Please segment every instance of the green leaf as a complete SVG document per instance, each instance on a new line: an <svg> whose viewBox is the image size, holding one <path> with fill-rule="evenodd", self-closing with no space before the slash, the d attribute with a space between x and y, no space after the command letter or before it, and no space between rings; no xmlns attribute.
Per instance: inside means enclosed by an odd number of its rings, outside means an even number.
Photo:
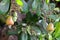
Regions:
<svg viewBox="0 0 60 40"><path fill-rule="evenodd" d="M59 37L57 38L56 39L56 40L60 40L60 37Z"/></svg>
<svg viewBox="0 0 60 40"><path fill-rule="evenodd" d="M60 37L60 22L56 22L55 27L56 27L55 30L54 34L55 38Z"/></svg>
<svg viewBox="0 0 60 40"><path fill-rule="evenodd" d="M23 4L22 8L21 6L21 11L24 13L28 13L29 9L28 11L28 5L26 1L24 0L22 0Z"/></svg>
<svg viewBox="0 0 60 40"><path fill-rule="evenodd" d="M32 10L36 11L37 9L37 2L38 1L34 0L32 4Z"/></svg>
<svg viewBox="0 0 60 40"><path fill-rule="evenodd" d="M27 26L27 31L29 34L30 35L40 35L41 33L40 29L36 26Z"/></svg>
<svg viewBox="0 0 60 40"><path fill-rule="evenodd" d="M50 1L51 0L45 0L48 5Z"/></svg>
<svg viewBox="0 0 60 40"><path fill-rule="evenodd" d="M36 33L36 35L40 35L41 33L40 28L39 30L38 26L33 26L31 27L33 31L34 30Z"/></svg>
<svg viewBox="0 0 60 40"><path fill-rule="evenodd" d="M0 14L4 14L8 11L10 4L10 0L2 0L0 3Z"/></svg>
<svg viewBox="0 0 60 40"><path fill-rule="evenodd" d="M58 18L58 15L50 15L47 17L52 19L55 20Z"/></svg>
<svg viewBox="0 0 60 40"><path fill-rule="evenodd" d="M37 24L39 28L41 31L41 33L46 34L47 33L46 28L47 23L44 23L43 20L39 20L39 22Z"/></svg>
<svg viewBox="0 0 60 40"><path fill-rule="evenodd" d="M23 6L23 4L22 0L16 0L16 3L21 6Z"/></svg>
<svg viewBox="0 0 60 40"><path fill-rule="evenodd" d="M42 13L40 9L38 9L36 15L40 16Z"/></svg>
<svg viewBox="0 0 60 40"><path fill-rule="evenodd" d="M29 26L27 26L27 31L31 36L31 31L30 33L31 27Z"/></svg>
<svg viewBox="0 0 60 40"><path fill-rule="evenodd" d="M44 19L41 21L41 22L43 30L43 33L47 33L46 28L48 24Z"/></svg>
<svg viewBox="0 0 60 40"><path fill-rule="evenodd" d="M48 24L45 20L42 20L41 24L42 24L45 30L46 30L46 28Z"/></svg>
<svg viewBox="0 0 60 40"><path fill-rule="evenodd" d="M55 0L59 2L60 0Z"/></svg>
<svg viewBox="0 0 60 40"><path fill-rule="evenodd" d="M48 36L48 40L53 40L52 37L52 35L50 34L48 34L49 38Z"/></svg>
<svg viewBox="0 0 60 40"><path fill-rule="evenodd" d="M60 18L59 16L55 21L56 22L54 23L59 22Z"/></svg>
<svg viewBox="0 0 60 40"><path fill-rule="evenodd" d="M28 3L29 8L33 7L32 6L32 4L34 0L29 0Z"/></svg>
<svg viewBox="0 0 60 40"><path fill-rule="evenodd" d="M44 2L43 6L43 10L46 14L49 10L49 8L47 4L45 3L47 2Z"/></svg>
<svg viewBox="0 0 60 40"><path fill-rule="evenodd" d="M37 8L36 13L39 17L42 13L42 10L40 10L44 7L43 6L42 0L38 0L37 3Z"/></svg>
<svg viewBox="0 0 60 40"><path fill-rule="evenodd" d="M39 40L45 40L43 36L43 34L41 34L39 38Z"/></svg>
<svg viewBox="0 0 60 40"><path fill-rule="evenodd" d="M19 36L20 36L19 40L28 40L28 36L27 33L22 32Z"/></svg>
<svg viewBox="0 0 60 40"><path fill-rule="evenodd" d="M59 12L60 10L57 6L55 9L54 7L54 11L55 11Z"/></svg>

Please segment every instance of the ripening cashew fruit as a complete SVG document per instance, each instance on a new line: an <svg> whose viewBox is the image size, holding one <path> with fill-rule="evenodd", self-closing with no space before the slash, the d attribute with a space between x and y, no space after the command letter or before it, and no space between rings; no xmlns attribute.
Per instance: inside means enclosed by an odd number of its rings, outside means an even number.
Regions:
<svg viewBox="0 0 60 40"><path fill-rule="evenodd" d="M13 22L12 16L8 16L6 20L6 25L14 25L14 20Z"/></svg>
<svg viewBox="0 0 60 40"><path fill-rule="evenodd" d="M50 32L54 31L54 24L53 23L49 23L47 27L46 28L47 31Z"/></svg>

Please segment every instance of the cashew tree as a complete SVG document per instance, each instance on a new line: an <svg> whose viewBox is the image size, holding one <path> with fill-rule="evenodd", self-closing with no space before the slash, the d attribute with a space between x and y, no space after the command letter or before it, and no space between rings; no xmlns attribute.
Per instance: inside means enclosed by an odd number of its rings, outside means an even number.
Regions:
<svg viewBox="0 0 60 40"><path fill-rule="evenodd" d="M56 2L60 2L59 0L53 0L53 3L52 0L1 0L0 3L0 30L2 28L6 28L4 29L6 30L1 33L0 34L3 34L5 32L6 35L8 35L8 38L5 39L10 40L60 40L60 11L59 7L56 7Z"/></svg>

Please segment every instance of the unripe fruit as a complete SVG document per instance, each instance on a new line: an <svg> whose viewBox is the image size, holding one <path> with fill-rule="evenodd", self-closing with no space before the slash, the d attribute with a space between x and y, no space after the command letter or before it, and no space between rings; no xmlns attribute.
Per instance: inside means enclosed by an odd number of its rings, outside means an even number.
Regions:
<svg viewBox="0 0 60 40"><path fill-rule="evenodd" d="M13 25L14 23L13 18L12 20L12 16L8 16L8 18L6 20L6 25Z"/></svg>
<svg viewBox="0 0 60 40"><path fill-rule="evenodd" d="M16 11L13 15L13 21L16 22L18 17L17 12Z"/></svg>
<svg viewBox="0 0 60 40"><path fill-rule="evenodd" d="M54 27L53 23L49 23L46 29L49 33L50 32L54 31Z"/></svg>

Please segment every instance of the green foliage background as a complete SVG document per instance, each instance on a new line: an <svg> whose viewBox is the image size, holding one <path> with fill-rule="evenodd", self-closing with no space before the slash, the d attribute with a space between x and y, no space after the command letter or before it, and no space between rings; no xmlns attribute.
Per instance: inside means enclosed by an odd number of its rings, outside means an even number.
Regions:
<svg viewBox="0 0 60 40"><path fill-rule="evenodd" d="M10 35L17 35L18 39L19 40L60 40L60 10L57 6L56 8L56 3L50 3L50 0L27 0L29 1L23 0L12 0L14 1L10 0L2 0L0 3L0 20L1 24L4 24L5 25L6 18L10 15L13 16L13 19L15 23L10 30L8 27L7 34ZM51 23L51 21L54 25L54 29L56 29L54 31L50 33L51 32L47 32L46 28L49 23ZM60 0L56 1L58 0L54 0L57 2L60 2ZM2 18L1 19L1 17L2 17ZM0 24L0 26L1 26L1 25Z"/></svg>

